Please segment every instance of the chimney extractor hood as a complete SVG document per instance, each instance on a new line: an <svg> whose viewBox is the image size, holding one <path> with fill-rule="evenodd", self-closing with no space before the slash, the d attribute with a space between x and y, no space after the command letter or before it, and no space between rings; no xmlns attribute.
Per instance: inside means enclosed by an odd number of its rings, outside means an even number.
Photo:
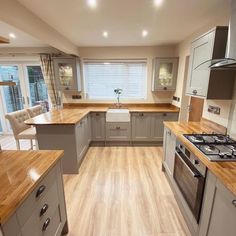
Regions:
<svg viewBox="0 0 236 236"><path fill-rule="evenodd" d="M231 0L231 14L230 19L228 32L227 45L225 58L222 58L210 60L204 62L197 66L195 69L204 69L208 68L213 69L221 69L236 70L236 0Z"/></svg>

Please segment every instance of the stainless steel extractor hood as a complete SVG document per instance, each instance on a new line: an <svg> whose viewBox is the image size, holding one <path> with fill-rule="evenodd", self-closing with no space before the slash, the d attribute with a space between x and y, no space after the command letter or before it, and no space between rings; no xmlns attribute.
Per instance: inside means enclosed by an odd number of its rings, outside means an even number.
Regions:
<svg viewBox="0 0 236 236"><path fill-rule="evenodd" d="M195 69L207 68L214 69L223 69L236 70L236 0L231 0L231 14L230 18L228 34L227 43L226 53L225 58L222 58L211 60L204 62L196 67Z"/></svg>

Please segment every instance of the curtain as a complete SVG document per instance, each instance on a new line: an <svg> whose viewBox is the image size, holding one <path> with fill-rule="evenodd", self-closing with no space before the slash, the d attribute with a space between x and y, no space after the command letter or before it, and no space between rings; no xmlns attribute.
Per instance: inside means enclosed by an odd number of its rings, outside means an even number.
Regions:
<svg viewBox="0 0 236 236"><path fill-rule="evenodd" d="M56 103L57 97L57 93L56 89L54 72L53 67L53 63L52 56L49 54L41 54L40 56L42 72L43 74L44 80L46 84L48 92L48 94L51 100L53 107Z"/></svg>

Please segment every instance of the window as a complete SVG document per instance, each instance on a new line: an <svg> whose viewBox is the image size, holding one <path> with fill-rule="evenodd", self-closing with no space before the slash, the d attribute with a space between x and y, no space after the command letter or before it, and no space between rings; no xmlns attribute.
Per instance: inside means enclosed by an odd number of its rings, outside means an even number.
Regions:
<svg viewBox="0 0 236 236"><path fill-rule="evenodd" d="M118 61L96 61L88 60L84 62L84 77L86 88L87 95L88 99L92 99L109 100L115 99L114 89L118 88L122 89L121 99L146 99L146 90L147 64L146 60Z"/></svg>

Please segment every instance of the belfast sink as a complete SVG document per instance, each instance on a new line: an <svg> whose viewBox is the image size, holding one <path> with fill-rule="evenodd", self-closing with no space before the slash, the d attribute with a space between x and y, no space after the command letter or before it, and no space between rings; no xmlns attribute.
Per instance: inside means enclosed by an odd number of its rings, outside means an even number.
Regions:
<svg viewBox="0 0 236 236"><path fill-rule="evenodd" d="M128 109L108 109L108 111L106 113L106 122L130 122L130 113Z"/></svg>

